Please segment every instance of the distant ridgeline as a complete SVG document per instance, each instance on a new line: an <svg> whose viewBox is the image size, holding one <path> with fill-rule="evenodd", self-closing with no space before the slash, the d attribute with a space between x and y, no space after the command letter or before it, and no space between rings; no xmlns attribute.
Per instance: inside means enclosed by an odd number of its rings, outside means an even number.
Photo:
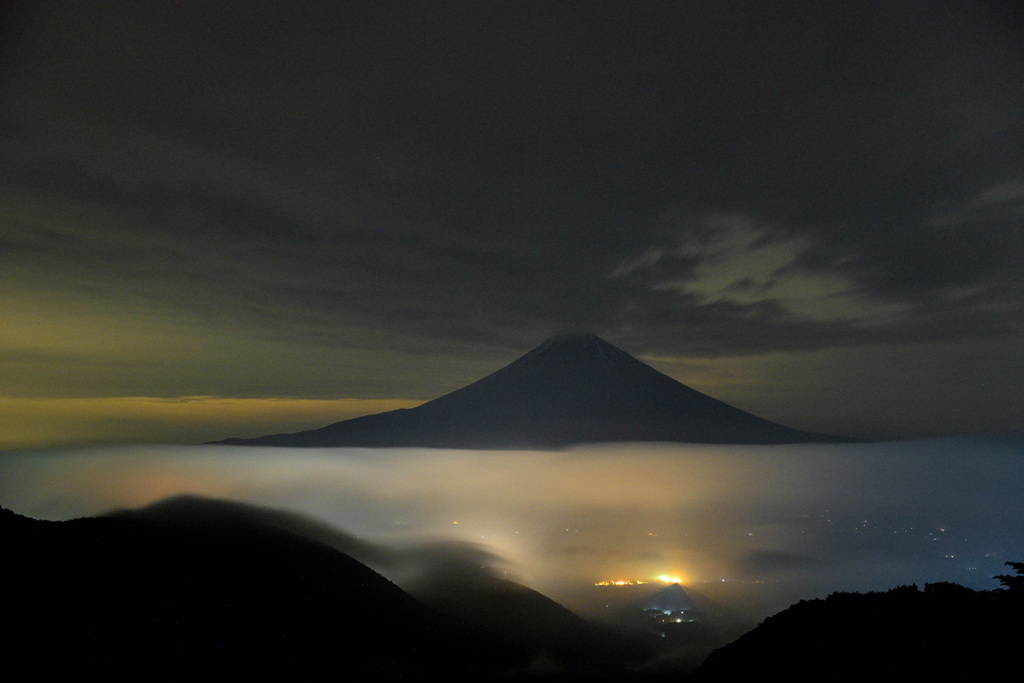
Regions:
<svg viewBox="0 0 1024 683"><path fill-rule="evenodd" d="M831 436L801 432L747 413L692 389L645 364L594 335L576 334L552 338L507 366L474 383L412 409L403 409L351 419L314 430L246 439L233 437L217 444L304 447L435 447L439 448L524 449L561 448L572 444L611 442L661 442L747 444L770 444L844 441Z"/></svg>

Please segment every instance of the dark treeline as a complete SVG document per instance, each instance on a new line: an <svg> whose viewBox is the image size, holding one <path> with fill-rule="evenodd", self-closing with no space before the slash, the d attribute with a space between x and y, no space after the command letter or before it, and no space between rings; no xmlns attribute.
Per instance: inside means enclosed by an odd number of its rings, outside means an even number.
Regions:
<svg viewBox="0 0 1024 683"><path fill-rule="evenodd" d="M923 591L914 585L897 587L885 592L857 593L835 593L824 599L802 601L769 618L751 632L712 653L692 678L698 681L730 681L763 676L768 671L786 681L855 680L971 680L978 675L1009 671L1019 665L1019 651L1022 635L1021 609L1024 605L1024 586L1021 582L1024 563L1008 563L1018 574L998 576L1004 589L978 592L950 582L925 584Z"/></svg>

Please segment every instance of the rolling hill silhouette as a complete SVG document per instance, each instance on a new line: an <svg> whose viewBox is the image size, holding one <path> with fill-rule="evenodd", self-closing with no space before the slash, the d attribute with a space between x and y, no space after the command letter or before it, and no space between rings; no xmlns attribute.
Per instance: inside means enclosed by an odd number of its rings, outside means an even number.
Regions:
<svg viewBox="0 0 1024 683"><path fill-rule="evenodd" d="M840 441L834 437L798 431L747 413L687 387L592 334L573 334L550 339L504 368L476 382L417 407L354 418L314 430L246 439L233 437L217 444L307 447L413 447L511 449L559 448L578 443L615 442L663 442L763 444Z"/></svg>
<svg viewBox="0 0 1024 683"><path fill-rule="evenodd" d="M581 618L527 587L480 572L471 577L450 563L413 596L332 544L350 545L352 539L288 512L192 496L179 496L144 508L61 522L38 521L0 508L0 532L6 557L0 573L5 588L3 645L8 668L45 680L98 676L104 680L411 680L481 680L496 676L510 680L532 677L538 662L564 674L621 678L654 652L654 641L629 638ZM389 550L357 542L357 553L381 556ZM387 561L403 561L399 552Z"/></svg>
<svg viewBox="0 0 1024 683"><path fill-rule="evenodd" d="M675 650L703 636L679 623L678 642L654 641L585 621L533 590L491 575L444 570L414 597L359 561L314 538L334 535L287 513L187 495L140 509L63 522L38 521L0 508L0 532L6 556L0 572L4 587L4 664L19 677L43 680L94 678L111 681L332 680L536 680L679 680L694 667ZM801 601L711 654L687 681L735 681L771 673L793 681L865 679L888 673L901 678L942 680L1003 673L1016 666L1024 563L1012 563L1019 575L999 578L1009 590L978 592L953 584L926 584L923 592L911 585L869 594L834 593L824 600ZM685 617L694 601L677 585L661 590L636 604L640 611Z"/></svg>
<svg viewBox="0 0 1024 683"><path fill-rule="evenodd" d="M0 531L4 540L5 623L4 652L9 667L45 681L92 675L109 680L322 680L348 677L389 679L435 671L471 678L522 661L513 648L487 640L464 625L427 607L358 561L323 544L279 528L239 508L185 498L152 508L62 522L37 521L0 509Z"/></svg>

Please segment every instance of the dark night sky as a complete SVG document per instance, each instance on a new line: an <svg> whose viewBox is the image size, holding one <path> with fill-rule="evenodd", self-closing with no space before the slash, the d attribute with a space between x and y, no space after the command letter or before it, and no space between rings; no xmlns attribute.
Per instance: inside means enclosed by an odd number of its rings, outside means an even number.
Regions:
<svg viewBox="0 0 1024 683"><path fill-rule="evenodd" d="M588 329L694 388L788 426L876 439L1020 429L1024 397L1024 19L1009 2L548 2L188 2L5 3L0 59L0 447L96 440L200 440L298 429L435 397L491 372L557 332Z"/></svg>

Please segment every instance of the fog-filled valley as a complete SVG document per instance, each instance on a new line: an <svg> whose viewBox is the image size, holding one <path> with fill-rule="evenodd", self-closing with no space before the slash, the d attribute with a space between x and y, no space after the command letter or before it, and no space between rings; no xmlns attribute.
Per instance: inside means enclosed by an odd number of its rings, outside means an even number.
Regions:
<svg viewBox="0 0 1024 683"><path fill-rule="evenodd" d="M376 659L394 619L405 598L373 598L365 613L383 612L385 627L364 615L353 620L351 598L368 590L346 564L314 563L313 594L324 595L326 615L296 617L288 601L291 581L307 582L306 556L324 545L367 567L430 608L473 625L468 632L424 627L439 661L454 644L485 635L533 653L523 662L596 667L596 653L623 666L653 666L656 671L689 672L708 655L789 606L846 592L880 592L907 585L957 584L976 591L994 591L1007 563L1024 558L1024 442L1018 437L979 437L866 444L723 446L665 444L581 446L562 451L490 451L411 449L299 449L211 446L117 446L7 453L0 457L0 505L28 519L53 521L100 517L135 529L126 536L50 535L57 526L26 527L7 572L8 582L53 587L59 610L80 599L100 601L79 609L120 627L121 598L173 602L177 583L201 594L201 616L221 601L263 616L219 626L248 641L253 623L307 621L288 641L320 653L332 630L346 623L366 641L355 650ZM476 644L469 649L502 662L502 647ZM69 615L46 616L46 631ZM301 647L284 659L312 657ZM281 531L291 540L267 542ZM46 594L26 598L46 605Z"/></svg>
<svg viewBox="0 0 1024 683"><path fill-rule="evenodd" d="M864 591L924 581L952 581L981 590L993 588L1003 562L1024 558L1024 472L1021 439L992 437L846 445L749 446L603 445L551 452L390 449L298 449L153 446L129 446L7 453L0 460L0 505L36 519L62 520L144 505L178 494L193 494L297 512L363 542L405 551L405 561L375 567L401 586L420 571L414 550L438 563L454 547L459 560L522 583L587 616L599 616L614 588L595 583L675 578L690 590L756 620L793 602L839 590Z"/></svg>

